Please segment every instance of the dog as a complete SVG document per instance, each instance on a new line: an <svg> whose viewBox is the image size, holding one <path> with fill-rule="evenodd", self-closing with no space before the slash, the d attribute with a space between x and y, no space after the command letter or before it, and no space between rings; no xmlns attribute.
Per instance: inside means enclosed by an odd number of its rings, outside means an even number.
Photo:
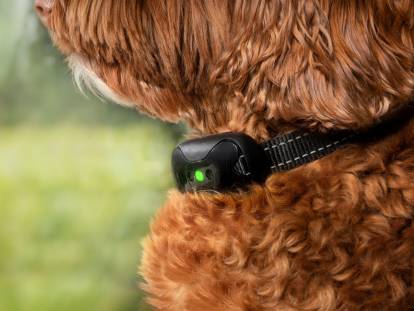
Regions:
<svg viewBox="0 0 414 311"><path fill-rule="evenodd" d="M414 124L410 113L402 112L414 100L414 0L290 0L187 0L36 0L36 8L57 47L67 56L77 82L112 100L168 122L185 121L191 129L188 137L203 137L210 134L234 132L247 134L259 143L296 130L323 134L331 131L348 130L357 135L395 116L404 117L391 132L387 126L377 138L348 144L320 159L288 171L270 174L263 183L251 183L246 189L226 192L182 192L171 190L167 201L153 221L150 234L145 243L141 269L150 303L156 310L170 311L379 310L414 310Z"/></svg>

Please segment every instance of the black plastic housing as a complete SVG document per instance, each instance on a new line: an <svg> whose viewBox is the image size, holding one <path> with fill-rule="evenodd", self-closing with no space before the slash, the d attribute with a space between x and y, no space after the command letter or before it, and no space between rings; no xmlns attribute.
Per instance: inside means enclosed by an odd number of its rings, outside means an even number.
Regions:
<svg viewBox="0 0 414 311"><path fill-rule="evenodd" d="M253 181L258 182L263 181L268 172L267 158L262 147L246 134L229 132L186 141L178 145L173 152L172 159L172 165L178 189L183 192L188 191L197 191L204 190L219 191L230 190L231 188L241 186ZM195 176L196 170L205 177L203 181L199 181Z"/></svg>

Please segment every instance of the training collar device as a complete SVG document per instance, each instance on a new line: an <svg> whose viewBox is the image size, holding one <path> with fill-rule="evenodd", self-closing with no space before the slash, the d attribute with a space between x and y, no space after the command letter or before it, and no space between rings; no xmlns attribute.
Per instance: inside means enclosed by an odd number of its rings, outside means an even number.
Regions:
<svg viewBox="0 0 414 311"><path fill-rule="evenodd" d="M178 189L182 192L208 191L221 192L245 186L253 182L262 182L270 173L286 171L321 158L332 152L345 143L352 135L348 132L342 132L331 134L325 134L302 132L298 131L275 137L261 144L246 134L229 132L186 141L180 144L174 149L172 157L172 165Z"/></svg>
<svg viewBox="0 0 414 311"><path fill-rule="evenodd" d="M239 189L253 182L262 183L271 173L287 171L295 168L301 165L315 161L331 153L343 145L351 143L368 144L382 139L386 136L397 132L411 120L414 115L414 103L408 103L389 112L389 114L369 128L355 132L342 130L324 133L297 131L275 137L260 144L246 134L229 132L186 141L180 144L174 149L172 157L172 165L177 186L181 192L209 191L218 192L230 191L234 189Z"/></svg>

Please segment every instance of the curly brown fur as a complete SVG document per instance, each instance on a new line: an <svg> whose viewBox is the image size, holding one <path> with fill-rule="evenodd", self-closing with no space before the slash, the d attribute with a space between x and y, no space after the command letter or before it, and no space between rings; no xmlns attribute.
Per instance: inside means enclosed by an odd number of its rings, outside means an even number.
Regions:
<svg viewBox="0 0 414 311"><path fill-rule="evenodd" d="M64 54L79 57L85 66L123 102L134 103L139 110L168 121L187 121L196 136L232 130L244 132L259 140L300 127L310 130L347 129L360 130L382 120L414 98L414 0L251 0L55 0L49 20L52 37ZM372 143L350 145L323 159L288 172L271 175L264 185L252 185L247 192L219 194L182 194L172 191L168 201L155 218L145 249L142 270L152 305L158 310L172 311L225 310L414 310L414 144L414 122L397 132Z"/></svg>
<svg viewBox="0 0 414 311"><path fill-rule="evenodd" d="M408 100L414 87L414 23L413 19L414 3L410 0L364 0L336 1L332 0L252 1L211 0L207 1L163 0L132 1L128 0L60 0L55 3L50 21L55 40L64 53L77 53L87 58L93 68L114 91L137 104L141 110L166 120L185 120L202 134L232 129L241 130L259 138L267 138L269 132L280 124L343 128L355 128L367 126L391 108Z"/></svg>
<svg viewBox="0 0 414 311"><path fill-rule="evenodd" d="M216 195L170 193L169 201L154 221L151 234L145 245L146 253L143 262L143 271L148 283L145 288L152 294L151 302L161 310L262 310L407 310L414 307L413 283L414 279L414 225L412 221L414 205L414 121L403 132L368 146L350 146L326 158L291 172L270 176L263 186L252 186L248 192Z"/></svg>

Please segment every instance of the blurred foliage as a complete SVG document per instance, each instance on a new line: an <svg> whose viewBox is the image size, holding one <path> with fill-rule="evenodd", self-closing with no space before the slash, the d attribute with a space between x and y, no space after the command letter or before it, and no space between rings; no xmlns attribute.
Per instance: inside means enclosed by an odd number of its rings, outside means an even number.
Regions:
<svg viewBox="0 0 414 311"><path fill-rule="evenodd" d="M147 232L149 220L156 208L162 204L165 190L171 186L167 156L173 145L171 138L159 127L144 122L138 126L117 129L101 128L87 129L70 127L46 128L1 128L0 149L0 310L136 310L136 305L141 303L136 284L136 274L140 253L140 239ZM153 141L153 135L160 138Z"/></svg>
<svg viewBox="0 0 414 311"><path fill-rule="evenodd" d="M140 242L147 232L150 218L165 199L166 190L172 186L169 162L170 152L182 134L183 127L168 125L142 116L133 110L87 98L79 94L72 82L69 70L33 14L31 0L0 1L0 58L2 62L0 68L0 310L14 311L27 310L148 310L143 301L143 294L138 290L136 273L141 253Z"/></svg>

